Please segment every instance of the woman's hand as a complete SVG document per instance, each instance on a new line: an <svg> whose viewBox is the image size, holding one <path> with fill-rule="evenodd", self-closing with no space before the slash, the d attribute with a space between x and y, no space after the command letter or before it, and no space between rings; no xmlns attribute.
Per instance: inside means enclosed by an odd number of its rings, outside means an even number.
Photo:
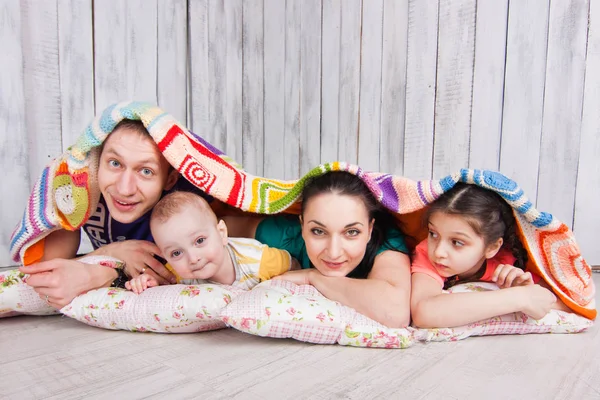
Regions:
<svg viewBox="0 0 600 400"><path fill-rule="evenodd" d="M534 284L533 278L530 272L525 272L520 269L508 264L500 264L496 269L492 277L492 281L496 283L500 288L506 288L514 286L525 286Z"/></svg>
<svg viewBox="0 0 600 400"><path fill-rule="evenodd" d="M96 255L107 255L119 259L125 263L125 273L130 277L134 278L144 273L151 275L159 284L163 284L176 283L176 278L163 264L154 257L155 254L161 256L160 251L156 245L148 241L138 240L127 240L120 242L116 242L103 246L90 254Z"/></svg>
<svg viewBox="0 0 600 400"><path fill-rule="evenodd" d="M59 309L70 303L75 297L90 290L109 286L117 278L117 272L111 268L99 265L85 264L75 260L60 259L56 259L45 261L27 266L23 266L19 268L22 273L30 275L26 278L26 283L33 288L39 295L44 300L51 306Z"/></svg>
<svg viewBox="0 0 600 400"><path fill-rule="evenodd" d="M522 312L537 320L543 318L551 309L557 300L556 296L549 290L539 285L530 285L519 288L523 290L524 295Z"/></svg>
<svg viewBox="0 0 600 400"><path fill-rule="evenodd" d="M142 274L134 278L127 282L125 284L126 289L130 290L137 294L141 293L145 290L150 287L154 287L159 286L158 282L153 277L148 274Z"/></svg>
<svg viewBox="0 0 600 400"><path fill-rule="evenodd" d="M298 285L311 285L311 278L315 273L320 274L317 270L310 268L312 269L304 269L292 271L289 271L281 275L271 278L277 280L284 280L289 281Z"/></svg>

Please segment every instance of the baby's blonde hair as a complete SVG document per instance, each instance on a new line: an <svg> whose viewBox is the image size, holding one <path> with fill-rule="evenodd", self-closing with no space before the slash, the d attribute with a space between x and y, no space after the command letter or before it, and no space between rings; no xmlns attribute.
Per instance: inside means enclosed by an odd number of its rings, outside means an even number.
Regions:
<svg viewBox="0 0 600 400"><path fill-rule="evenodd" d="M196 207L203 212L210 214L216 223L217 219L215 214L205 199L198 195L190 192L176 191L166 195L156 204L152 212L150 220L151 227L154 223L159 222L164 223L174 215L182 211L187 206L192 206Z"/></svg>

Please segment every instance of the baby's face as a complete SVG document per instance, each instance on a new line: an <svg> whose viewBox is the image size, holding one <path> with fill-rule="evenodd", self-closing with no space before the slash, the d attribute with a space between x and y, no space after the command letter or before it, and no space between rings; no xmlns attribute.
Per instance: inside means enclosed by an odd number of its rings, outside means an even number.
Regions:
<svg viewBox="0 0 600 400"><path fill-rule="evenodd" d="M229 255L225 247L227 240L225 225L221 220L218 224L215 218L211 213L193 206L189 205L184 207L181 211L162 223L153 223L152 232L156 243L165 258L181 278L188 279L198 279L207 280L216 275L225 264Z"/></svg>

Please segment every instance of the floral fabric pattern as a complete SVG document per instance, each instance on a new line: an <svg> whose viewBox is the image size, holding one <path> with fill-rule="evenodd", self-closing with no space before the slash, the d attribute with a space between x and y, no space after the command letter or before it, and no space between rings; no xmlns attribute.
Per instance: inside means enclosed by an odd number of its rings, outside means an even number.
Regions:
<svg viewBox="0 0 600 400"><path fill-rule="evenodd" d="M25 283L26 279L25 275L20 272L16 269L0 272L0 318L9 317L19 315L48 315L59 314L59 311L45 303L33 289Z"/></svg>

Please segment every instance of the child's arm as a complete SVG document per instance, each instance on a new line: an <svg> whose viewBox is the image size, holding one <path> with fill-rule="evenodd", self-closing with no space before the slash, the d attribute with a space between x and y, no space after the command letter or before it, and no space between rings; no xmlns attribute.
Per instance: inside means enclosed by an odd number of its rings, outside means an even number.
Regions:
<svg viewBox="0 0 600 400"><path fill-rule="evenodd" d="M130 290L137 294L141 293L148 288L151 287L159 286L158 282L155 278L150 275L146 274L142 274L132 279L125 284L126 289Z"/></svg>
<svg viewBox="0 0 600 400"><path fill-rule="evenodd" d="M538 285L520 286L494 291L466 293L443 293L438 282L427 274L421 273L412 273L412 284L411 308L413 323L420 328L454 327L513 312L521 311L536 319L544 317L550 310L556 298L552 292Z"/></svg>

